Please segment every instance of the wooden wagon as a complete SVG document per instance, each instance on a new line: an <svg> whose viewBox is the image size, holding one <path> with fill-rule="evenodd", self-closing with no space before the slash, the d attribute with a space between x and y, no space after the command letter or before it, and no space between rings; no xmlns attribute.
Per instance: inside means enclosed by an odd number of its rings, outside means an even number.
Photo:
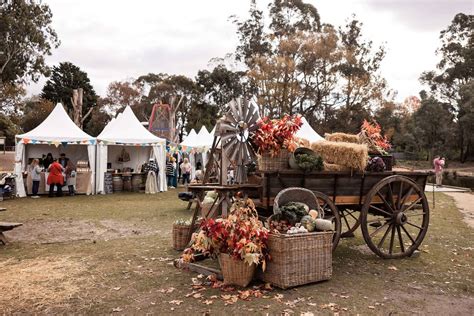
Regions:
<svg viewBox="0 0 474 316"><path fill-rule="evenodd" d="M262 184L263 188L260 207L269 211L273 205L273 199L281 190L291 187L304 187L314 192L318 199L327 219L333 222L335 234L333 240L333 247L336 248L341 237L350 236L360 225L364 239L368 246L374 253L383 258L400 258L412 255L422 242L427 231L429 222L429 207L424 190L429 172L400 171L355 173L343 172L315 172L307 173L295 170L284 170L276 172L262 172Z"/></svg>

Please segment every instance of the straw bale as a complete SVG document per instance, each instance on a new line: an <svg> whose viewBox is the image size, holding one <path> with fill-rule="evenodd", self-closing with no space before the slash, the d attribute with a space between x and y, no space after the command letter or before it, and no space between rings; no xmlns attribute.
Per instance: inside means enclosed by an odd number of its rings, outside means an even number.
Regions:
<svg viewBox="0 0 474 316"><path fill-rule="evenodd" d="M350 168L342 165L327 163L328 162L323 162L324 166L324 171L349 171L352 169Z"/></svg>
<svg viewBox="0 0 474 316"><path fill-rule="evenodd" d="M358 144L343 142L338 142L322 141L320 142L312 143L311 149L321 156L326 163L336 164L351 168L361 171L365 170L368 158L368 147L364 144Z"/></svg>
<svg viewBox="0 0 474 316"><path fill-rule="evenodd" d="M356 143L361 143L358 135L337 132L335 133L331 133L333 134L327 133L325 135L325 140L329 141L338 142Z"/></svg>

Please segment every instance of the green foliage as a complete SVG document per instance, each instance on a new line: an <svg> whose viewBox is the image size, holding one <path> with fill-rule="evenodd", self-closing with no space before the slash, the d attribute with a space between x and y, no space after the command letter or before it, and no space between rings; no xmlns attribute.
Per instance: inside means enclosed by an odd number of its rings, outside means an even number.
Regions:
<svg viewBox="0 0 474 316"><path fill-rule="evenodd" d="M473 121L472 108L472 94L474 75L474 15L470 15L459 13L454 18L450 25L440 33L441 47L436 51L440 58L436 70L425 72L421 75L420 80L424 83L429 86L429 93L428 97L436 98L438 101L449 105L448 109L452 117L451 125L454 125L453 133L441 140L446 146L457 151L462 162L466 161L469 157L474 158L474 136L472 132Z"/></svg>
<svg viewBox="0 0 474 316"><path fill-rule="evenodd" d="M295 159L298 166L302 169L306 171L313 171L311 170L322 171L323 169L323 161L321 157L320 156L305 154L297 154L296 156L295 154Z"/></svg>
<svg viewBox="0 0 474 316"><path fill-rule="evenodd" d="M70 112L74 111L71 101L72 94L74 89L83 88L83 114L87 113L89 109L95 107L97 104L98 97L90 82L87 73L83 71L75 65L69 62L63 62L56 66L53 67L51 76L46 83L42 90L41 97L54 103L61 103ZM84 122L87 124L88 120Z"/></svg>
<svg viewBox="0 0 474 316"><path fill-rule="evenodd" d="M57 48L60 42L55 31L51 26L52 18L52 14L48 5L41 2L21 0L13 0L9 1L2 1L0 5L0 82L5 83L15 83L24 82L28 76L32 81L37 81L41 75L48 75L49 69L46 64L44 56L51 55L52 48Z"/></svg>
<svg viewBox="0 0 474 316"><path fill-rule="evenodd" d="M27 132L33 129L43 122L46 117L50 114L54 107L54 104L50 101L42 99L30 99L26 100L22 109L24 115L22 115L20 125L23 131Z"/></svg>
<svg viewBox="0 0 474 316"><path fill-rule="evenodd" d="M0 136L2 136L6 137L6 145L11 146L15 145L15 135L19 133L20 131L17 125L13 122L12 121L10 117L0 113Z"/></svg>

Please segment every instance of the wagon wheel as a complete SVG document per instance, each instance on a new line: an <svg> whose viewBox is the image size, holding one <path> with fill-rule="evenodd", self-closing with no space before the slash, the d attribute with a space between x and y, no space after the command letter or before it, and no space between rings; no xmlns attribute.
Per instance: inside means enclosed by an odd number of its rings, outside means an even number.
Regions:
<svg viewBox="0 0 474 316"><path fill-rule="evenodd" d="M359 214L357 214L358 210L357 210L353 207L349 208L344 206L339 206L338 209L339 209L339 213L341 220L341 236L342 238L347 237L354 237L353 233L359 226L360 225Z"/></svg>
<svg viewBox="0 0 474 316"><path fill-rule="evenodd" d="M419 247L425 236L428 228L429 220L429 207L425 194L418 184L406 177L398 175L394 175L385 178L378 182L369 192L366 196L366 199L361 211L360 219L363 236L369 248L380 257L385 258L400 258L409 256Z"/></svg>
<svg viewBox="0 0 474 316"><path fill-rule="evenodd" d="M330 198L326 195L322 193L317 191L313 191L318 200L320 206L323 210L324 214L324 219L331 220L333 224L334 235L333 236L333 251L335 250L339 242L341 234L341 219L337 208Z"/></svg>

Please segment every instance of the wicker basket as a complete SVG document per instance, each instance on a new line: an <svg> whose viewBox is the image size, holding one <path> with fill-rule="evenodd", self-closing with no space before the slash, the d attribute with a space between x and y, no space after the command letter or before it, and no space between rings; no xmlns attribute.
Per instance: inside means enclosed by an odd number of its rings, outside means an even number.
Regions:
<svg viewBox="0 0 474 316"><path fill-rule="evenodd" d="M301 285L330 279L332 275L332 242L333 232L314 232L316 233L288 234L269 234L269 238L267 244L271 260L267 262L266 269L261 276L264 282L268 282L283 289Z"/></svg>
<svg viewBox="0 0 474 316"><path fill-rule="evenodd" d="M324 215L324 210L320 207L319 202L317 198L313 192L307 189L299 187L292 187L281 190L277 195L274 200L273 210L274 214L280 213L279 207L284 205L290 202L300 202L306 204L311 209L317 210L319 214Z"/></svg>
<svg viewBox="0 0 474 316"><path fill-rule="evenodd" d="M260 156L258 160L259 166L259 170L265 172L277 171L281 170L285 170L289 169L288 165L289 157L289 151L286 149L281 149L279 154L273 158L269 153L265 153Z"/></svg>
<svg viewBox="0 0 474 316"><path fill-rule="evenodd" d="M224 284L230 284L245 287L252 281L255 272L256 266L255 264L249 265L242 260L237 260L233 259L230 255L226 254L219 254L219 262L224 280Z"/></svg>
<svg viewBox="0 0 474 316"><path fill-rule="evenodd" d="M192 227L189 225L181 225L173 224L172 236L173 248L176 250L180 251L185 249L189 241L188 240L189 231Z"/></svg>

